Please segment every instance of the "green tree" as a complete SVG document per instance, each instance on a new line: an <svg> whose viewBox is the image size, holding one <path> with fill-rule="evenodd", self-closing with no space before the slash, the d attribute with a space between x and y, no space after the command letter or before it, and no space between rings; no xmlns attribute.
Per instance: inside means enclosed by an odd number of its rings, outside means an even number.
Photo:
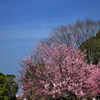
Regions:
<svg viewBox="0 0 100 100"><path fill-rule="evenodd" d="M91 62L94 64L98 64L98 61L100 61L100 32L99 30L95 37L93 37L89 38L86 42L82 43L79 48L83 51L86 50L86 56L87 54L86 58L88 61L88 63L92 63Z"/></svg>
<svg viewBox="0 0 100 100"><path fill-rule="evenodd" d="M7 83L5 79L5 75L4 74L0 72L0 100L8 100L6 95L8 91L7 87Z"/></svg>
<svg viewBox="0 0 100 100"><path fill-rule="evenodd" d="M15 81L14 78L16 77L13 75L4 75L4 74L0 72L0 100L16 100L16 98L15 94L16 94L18 89L18 85Z"/></svg>
<svg viewBox="0 0 100 100"><path fill-rule="evenodd" d="M15 81L14 78L16 77L13 75L6 75L6 77L5 77L7 82L7 86L8 92L7 94L9 98L9 100L16 100L16 98L15 94L16 94L18 89L18 85Z"/></svg>
<svg viewBox="0 0 100 100"><path fill-rule="evenodd" d="M16 98L16 100L24 100L22 99Z"/></svg>

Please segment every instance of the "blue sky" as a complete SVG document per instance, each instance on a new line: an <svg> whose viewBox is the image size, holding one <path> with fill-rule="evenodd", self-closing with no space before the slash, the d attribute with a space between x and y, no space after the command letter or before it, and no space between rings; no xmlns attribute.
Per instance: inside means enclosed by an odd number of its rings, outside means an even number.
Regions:
<svg viewBox="0 0 100 100"><path fill-rule="evenodd" d="M18 62L23 58L27 56L32 48L33 44L32 45L32 40L34 40L34 41L47 38L49 36L48 33L50 33L53 27L54 28L58 27L61 25L66 25L70 23L74 23L77 19L81 19L83 20L87 18L94 20L100 20L100 0L0 0L0 72L4 73L5 74L12 74L16 75L18 74L17 70L20 66Z"/></svg>

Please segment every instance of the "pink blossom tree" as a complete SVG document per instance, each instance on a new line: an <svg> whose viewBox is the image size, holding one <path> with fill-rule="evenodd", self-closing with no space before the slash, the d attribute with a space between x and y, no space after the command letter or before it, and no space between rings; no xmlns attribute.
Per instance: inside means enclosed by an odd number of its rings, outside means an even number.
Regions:
<svg viewBox="0 0 100 100"><path fill-rule="evenodd" d="M44 45L43 45L40 43L39 47L38 47L36 52L31 53L30 56L23 59L21 65L22 66L20 70L19 71L20 75L19 80L21 83L23 90L23 96L27 98L31 98L32 100L36 100L36 98L41 98L39 97L45 98L48 96L54 98L60 97L65 95L69 91L73 93L78 97L88 97L97 95L98 92L100 92L100 68L99 68L95 65L91 64L87 64L87 60L86 62L84 58L85 56L83 51L82 53L79 49L75 50L73 44L71 44L68 46L65 44L60 45L60 44L55 43L50 46ZM36 58L37 54L39 56Z"/></svg>

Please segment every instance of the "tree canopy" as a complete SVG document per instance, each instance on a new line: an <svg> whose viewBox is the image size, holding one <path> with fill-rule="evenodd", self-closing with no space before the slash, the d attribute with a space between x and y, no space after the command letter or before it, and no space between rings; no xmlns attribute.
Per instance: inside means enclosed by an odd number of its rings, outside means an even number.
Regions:
<svg viewBox="0 0 100 100"><path fill-rule="evenodd" d="M39 44L41 45L38 48L39 53L40 51L40 55L38 56L40 59L40 63L36 63L35 60L36 53L34 53L27 57L22 60L22 65L21 63L22 68L19 71L20 75L19 80L21 82L23 90L23 97L25 97L28 99L36 100L38 98L42 98L40 97L47 98L58 98L67 95L68 92L70 92L74 94L78 97L84 97L93 96L97 95L97 94L100 89L100 68L99 68L95 65L91 64L87 64L84 57L85 57L84 53L79 50L80 49L74 50L73 44L70 44L70 46L68 46L65 44L62 45L57 43L55 43L50 46L46 45ZM28 73L26 77L26 75L27 71ZM44 66L41 66L42 65Z"/></svg>
<svg viewBox="0 0 100 100"><path fill-rule="evenodd" d="M64 98L69 96L69 94L73 94L76 97L82 97L80 98L95 96L99 94L97 93L100 93L100 68L99 62L100 56L100 30L99 33L100 27L100 21L94 21L87 19L84 21L79 20L74 24L70 24L66 26L61 26L52 30L51 35L51 37L46 40L42 41L40 41L40 43L36 49L31 52L29 56L21 60L21 69L19 69L19 73L20 73L19 79L18 79L22 86L23 90L22 94L20 95L22 98L26 98L30 100L43 99L47 99L48 100L52 98L52 99L59 98ZM86 61L85 57L86 58L88 59ZM98 65L95 64L99 63Z"/></svg>
<svg viewBox="0 0 100 100"><path fill-rule="evenodd" d="M16 94L18 89L18 85L15 81L14 78L16 77L13 75L4 75L4 74L0 72L0 100L16 100L16 98L15 94Z"/></svg>
<svg viewBox="0 0 100 100"><path fill-rule="evenodd" d="M41 42L44 44L45 44L45 43L49 45L55 42L60 43L58 44L63 44L63 43L67 44L67 45L73 41L74 38L75 40L76 46L78 47L83 43L89 39L90 37L95 36L95 35L100 29L100 20L96 21L90 20L91 19L88 19L84 20L78 20L74 23L66 25L63 25L59 27L55 28L54 27L50 33L50 37L44 41Z"/></svg>
<svg viewBox="0 0 100 100"><path fill-rule="evenodd" d="M79 48L83 51L86 50L86 56L87 54L86 58L88 61L88 63L92 63L91 62L94 64L98 64L98 63L100 60L100 31L98 31L96 35L96 36L90 38L85 42L81 44Z"/></svg>

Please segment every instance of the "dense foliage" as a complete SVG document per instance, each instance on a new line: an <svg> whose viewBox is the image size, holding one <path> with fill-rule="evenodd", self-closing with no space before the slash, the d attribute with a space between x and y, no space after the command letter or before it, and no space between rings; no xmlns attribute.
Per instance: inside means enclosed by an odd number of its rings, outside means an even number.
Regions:
<svg viewBox="0 0 100 100"><path fill-rule="evenodd" d="M19 69L19 71L20 75L18 79L23 90L22 94L19 96L22 98L26 98L29 100L55 100L59 100L58 98L68 99L68 98L72 99L76 99L76 97L84 98L87 97L94 97L100 93L100 67L99 63L100 59L100 30L99 33L100 27L100 21L95 21L87 19L83 21L79 20L74 24L70 24L65 26L61 26L52 30L51 35L52 36L44 41L41 41L39 46L34 50L33 49L29 56L23 59L22 60L20 64L21 65L21 69ZM74 44L71 43L75 42L74 43Z"/></svg>
<svg viewBox="0 0 100 100"><path fill-rule="evenodd" d="M45 99L48 98L59 98L68 95L68 92L70 92L76 96L79 97L87 97L96 96L99 91L100 93L100 68L98 68L98 66L90 64L87 63L84 58L85 56L83 51L82 53L79 49L75 50L73 44L71 44L68 46L65 44L61 45L57 43L55 43L50 46L46 45L39 44L41 45L38 48L36 54L35 52L30 54L31 55L23 59L21 64L22 68L19 71L21 75L19 78L20 83L21 82L23 90L24 90L22 96L28 99L32 100L36 100L37 98L41 98L41 97ZM38 59L39 61L37 62L36 56L38 51L39 51Z"/></svg>
<svg viewBox="0 0 100 100"><path fill-rule="evenodd" d="M16 77L13 75L4 75L4 74L0 72L0 100L16 100L16 98L15 94L16 94L18 89L18 85L15 81L14 78Z"/></svg>
<svg viewBox="0 0 100 100"><path fill-rule="evenodd" d="M91 62L94 64L98 64L98 63L100 60L100 31L95 35L97 36L89 38L86 42L85 42L80 45L80 49L83 51L86 50L86 56L87 54L86 58L88 61L88 63L92 63Z"/></svg>

